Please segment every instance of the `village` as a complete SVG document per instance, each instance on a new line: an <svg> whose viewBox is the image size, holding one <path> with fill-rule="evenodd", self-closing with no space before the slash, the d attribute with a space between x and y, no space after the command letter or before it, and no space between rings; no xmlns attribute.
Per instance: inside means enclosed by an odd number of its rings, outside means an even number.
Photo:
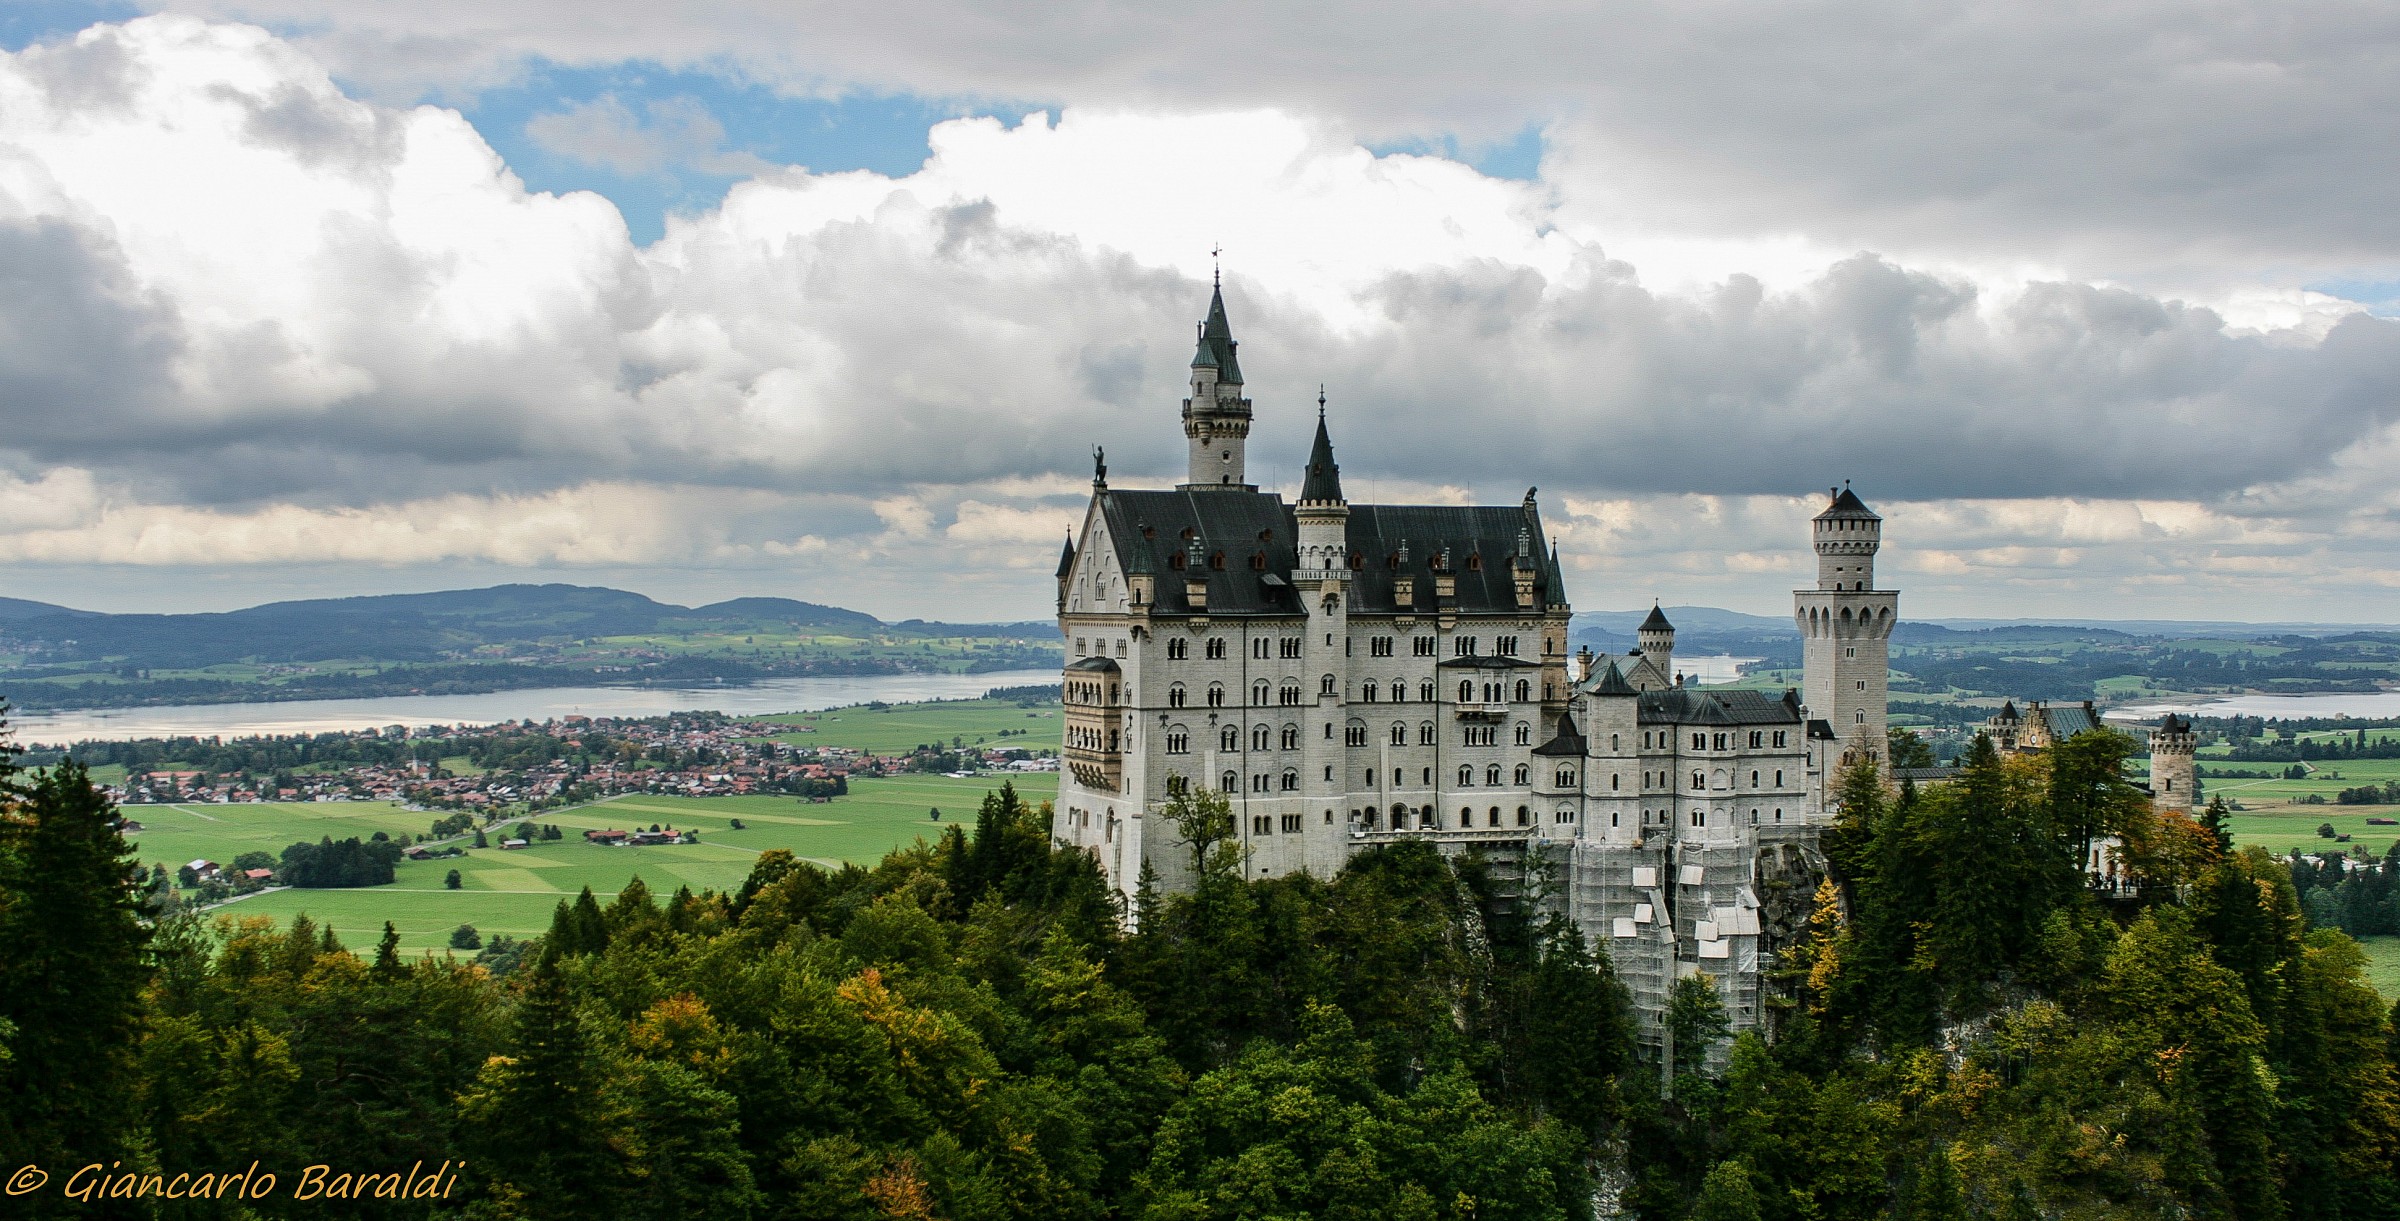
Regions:
<svg viewBox="0 0 2400 1221"><path fill-rule="evenodd" d="M127 765L123 777L104 786L118 804L371 801L398 803L409 809L459 811L493 819L637 793L693 797L783 794L826 801L846 792L849 779L913 773L960 775L1056 772L1056 749L1033 745L924 744L903 753L877 753L854 747L777 741L813 731L812 727L701 713L639 719L582 717L469 726L390 727L306 738L310 764L277 766L272 748L288 739L194 740L172 764Z"/></svg>

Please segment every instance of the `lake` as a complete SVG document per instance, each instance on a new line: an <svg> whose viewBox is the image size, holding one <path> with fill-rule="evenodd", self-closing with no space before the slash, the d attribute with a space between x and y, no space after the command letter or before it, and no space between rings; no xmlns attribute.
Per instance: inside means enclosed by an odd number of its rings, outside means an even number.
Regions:
<svg viewBox="0 0 2400 1221"><path fill-rule="evenodd" d="M715 710L738 716L818 710L878 701L894 703L978 697L991 688L1035 685L1056 688L1060 672L1048 669L966 674L918 674L772 679L751 684L681 688L645 687L579 687L528 689L455 696L413 696L81 710L11 716L15 740L23 744L181 736L226 737L349 731L393 725L480 724L526 719L541 721L569 716L646 717L684 711Z"/></svg>
<svg viewBox="0 0 2400 1221"><path fill-rule="evenodd" d="M2109 709L2108 716L2156 717L2171 711L2179 714L2218 717L2238 716L2287 719L2340 717L2379 718L2400 717L2400 690L2365 693L2335 693L2296 695L2239 695L2198 702L2148 704Z"/></svg>

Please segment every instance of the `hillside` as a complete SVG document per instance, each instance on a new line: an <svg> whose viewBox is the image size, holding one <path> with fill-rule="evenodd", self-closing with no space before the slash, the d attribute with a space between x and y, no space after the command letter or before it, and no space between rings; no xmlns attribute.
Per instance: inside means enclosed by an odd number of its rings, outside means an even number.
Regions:
<svg viewBox="0 0 2400 1221"><path fill-rule="evenodd" d="M751 597L688 608L622 590L559 584L516 584L469 590L280 602L228 612L199 614L98 614L12 599L0 608L0 693L23 709L469 692L532 687L635 682L741 682L774 676L953 670L978 671L1049 665L1056 661L1055 629L1046 624L971 625L885 622L863 612L785 598Z"/></svg>

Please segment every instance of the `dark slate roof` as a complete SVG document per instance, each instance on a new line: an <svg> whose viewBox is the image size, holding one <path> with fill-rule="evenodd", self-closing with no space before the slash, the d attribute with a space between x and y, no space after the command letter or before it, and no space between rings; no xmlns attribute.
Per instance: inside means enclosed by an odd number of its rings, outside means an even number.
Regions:
<svg viewBox="0 0 2400 1221"><path fill-rule="evenodd" d="M1480 654L1447 659L1436 664L1438 668L1478 668L1482 669L1539 668L1540 662L1513 656Z"/></svg>
<svg viewBox="0 0 2400 1221"><path fill-rule="evenodd" d="M1620 696L1638 695L1639 691L1626 680L1613 659L1608 661L1599 677L1586 685L1585 690L1593 695Z"/></svg>
<svg viewBox="0 0 2400 1221"><path fill-rule="evenodd" d="M1111 659L1095 655L1080 659L1064 667L1069 671L1078 672L1118 673L1120 669L1117 663Z"/></svg>
<svg viewBox="0 0 2400 1221"><path fill-rule="evenodd" d="M1919 784L1938 783L1946 782L1956 777L1960 770L1956 765L1947 766L1892 768L1892 774L1895 781L1907 781Z"/></svg>
<svg viewBox="0 0 2400 1221"><path fill-rule="evenodd" d="M1817 520L1832 518L1859 518L1881 520L1845 484L1844 486L1832 493L1830 506L1818 515Z"/></svg>
<svg viewBox="0 0 2400 1221"><path fill-rule="evenodd" d="M1057 571L1057 579L1063 582L1070 574L1075 557L1074 537L1069 533L1064 546Z"/></svg>
<svg viewBox="0 0 2400 1221"><path fill-rule="evenodd" d="M1214 291L1208 317L1202 328L1192 367L1212 367L1217 369L1219 381L1241 385L1243 379L1236 358L1237 343L1231 337L1220 286Z"/></svg>
<svg viewBox="0 0 2400 1221"><path fill-rule="evenodd" d="M2159 727L2160 732L2173 734L2191 732L2191 722L2170 711L2164 717Z"/></svg>
<svg viewBox="0 0 2400 1221"><path fill-rule="evenodd" d="M1338 466L1335 462L1322 408L1300 496L1302 502L1339 502L1344 499L1340 484Z"/></svg>
<svg viewBox="0 0 2400 1221"><path fill-rule="evenodd" d="M1712 690L1686 686L1641 693L1637 720L1644 724L1736 725L1771 724L1799 724L1802 720L1794 693L1777 696L1749 689Z"/></svg>
<svg viewBox="0 0 2400 1221"><path fill-rule="evenodd" d="M1637 630L1644 631L1674 631L1673 627L1669 620L1664 616L1661 608L1655 602L1653 609Z"/></svg>
<svg viewBox="0 0 2400 1221"><path fill-rule="evenodd" d="M1543 537L1538 508L1530 502L1500 507L1350 505L1346 536L1353 559L1350 609L1353 614L1393 614L1400 610L1393 601L1394 581L1403 574L1415 577L1415 613L1430 613L1437 607L1434 566L1446 550L1457 592L1444 605L1466 614L1517 614L1511 559L1522 541ZM1102 494L1102 509L1124 570L1134 571L1132 543L1148 525L1160 556L1184 554L1186 531L1194 532L1205 558L1223 553L1223 569L1207 568L1209 614L1297 615L1304 613L1296 592L1284 582L1297 565L1295 515L1277 493L1206 489L1161 491L1109 489ZM1553 558L1527 543L1538 605L1563 600L1563 578ZM1188 613L1179 583L1186 573L1162 566L1155 614L1179 615ZM1404 543L1408 559L1398 559Z"/></svg>
<svg viewBox="0 0 2400 1221"><path fill-rule="evenodd" d="M2063 741L2078 734L2101 728L2099 721L2090 710L2079 705L2061 707L2048 707L2043 710L2051 733L2057 740Z"/></svg>
<svg viewBox="0 0 2400 1221"><path fill-rule="evenodd" d="M1580 757L1587 753L1586 741L1575 725L1572 717L1562 716L1559 720L1557 733L1550 741L1534 749L1533 754L1550 757Z"/></svg>
<svg viewBox="0 0 2400 1221"><path fill-rule="evenodd" d="M2004 704L1998 715L1998 719L2005 720L2016 720L2020 718L2012 699L2004 700Z"/></svg>

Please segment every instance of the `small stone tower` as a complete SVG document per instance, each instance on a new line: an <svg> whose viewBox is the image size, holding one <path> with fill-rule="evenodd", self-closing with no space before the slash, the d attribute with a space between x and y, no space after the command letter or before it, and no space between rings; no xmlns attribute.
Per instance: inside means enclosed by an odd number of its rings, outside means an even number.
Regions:
<svg viewBox="0 0 2400 1221"><path fill-rule="evenodd" d="M1846 486L1829 491L1830 505L1813 519L1813 541L1820 562L1816 589L1795 591L1795 619L1804 636L1804 692L1809 717L1825 721L1840 744L1839 766L1872 758L1888 776L1887 699L1889 637L1897 621L1897 591L1875 590L1873 565L1880 543L1880 519Z"/></svg>
<svg viewBox="0 0 2400 1221"><path fill-rule="evenodd" d="M1318 425L1294 514L1297 533L1297 567L1289 576L1310 617L1302 643L1304 689L1313 706L1303 715L1304 787L1310 803L1300 820L1306 834L1306 866L1321 877L1338 873L1348 846L1348 818L1339 812L1347 802L1351 772L1345 711L1351 569L1346 529L1350 510L1340 482L1327 427L1321 390Z"/></svg>
<svg viewBox="0 0 2400 1221"><path fill-rule="evenodd" d="M2151 757L2150 770L2154 807L2159 810L2189 814L2195 807L2199 797L2195 764L2196 736L2189 721L2171 713L2149 735Z"/></svg>
<svg viewBox="0 0 2400 1221"><path fill-rule="evenodd" d="M1673 666L1675 628L1663 614L1663 610L1654 602L1653 609L1637 630L1637 645L1644 659L1657 669L1661 682L1673 683L1677 676Z"/></svg>
<svg viewBox="0 0 2400 1221"><path fill-rule="evenodd" d="M1257 490L1246 482L1245 448L1252 421L1252 403L1242 395L1242 376L1236 356L1238 344L1231 336L1220 284L1214 292L1208 317L1201 326L1191 370L1192 395L1183 403L1182 418L1189 445L1189 468L1184 490Z"/></svg>

